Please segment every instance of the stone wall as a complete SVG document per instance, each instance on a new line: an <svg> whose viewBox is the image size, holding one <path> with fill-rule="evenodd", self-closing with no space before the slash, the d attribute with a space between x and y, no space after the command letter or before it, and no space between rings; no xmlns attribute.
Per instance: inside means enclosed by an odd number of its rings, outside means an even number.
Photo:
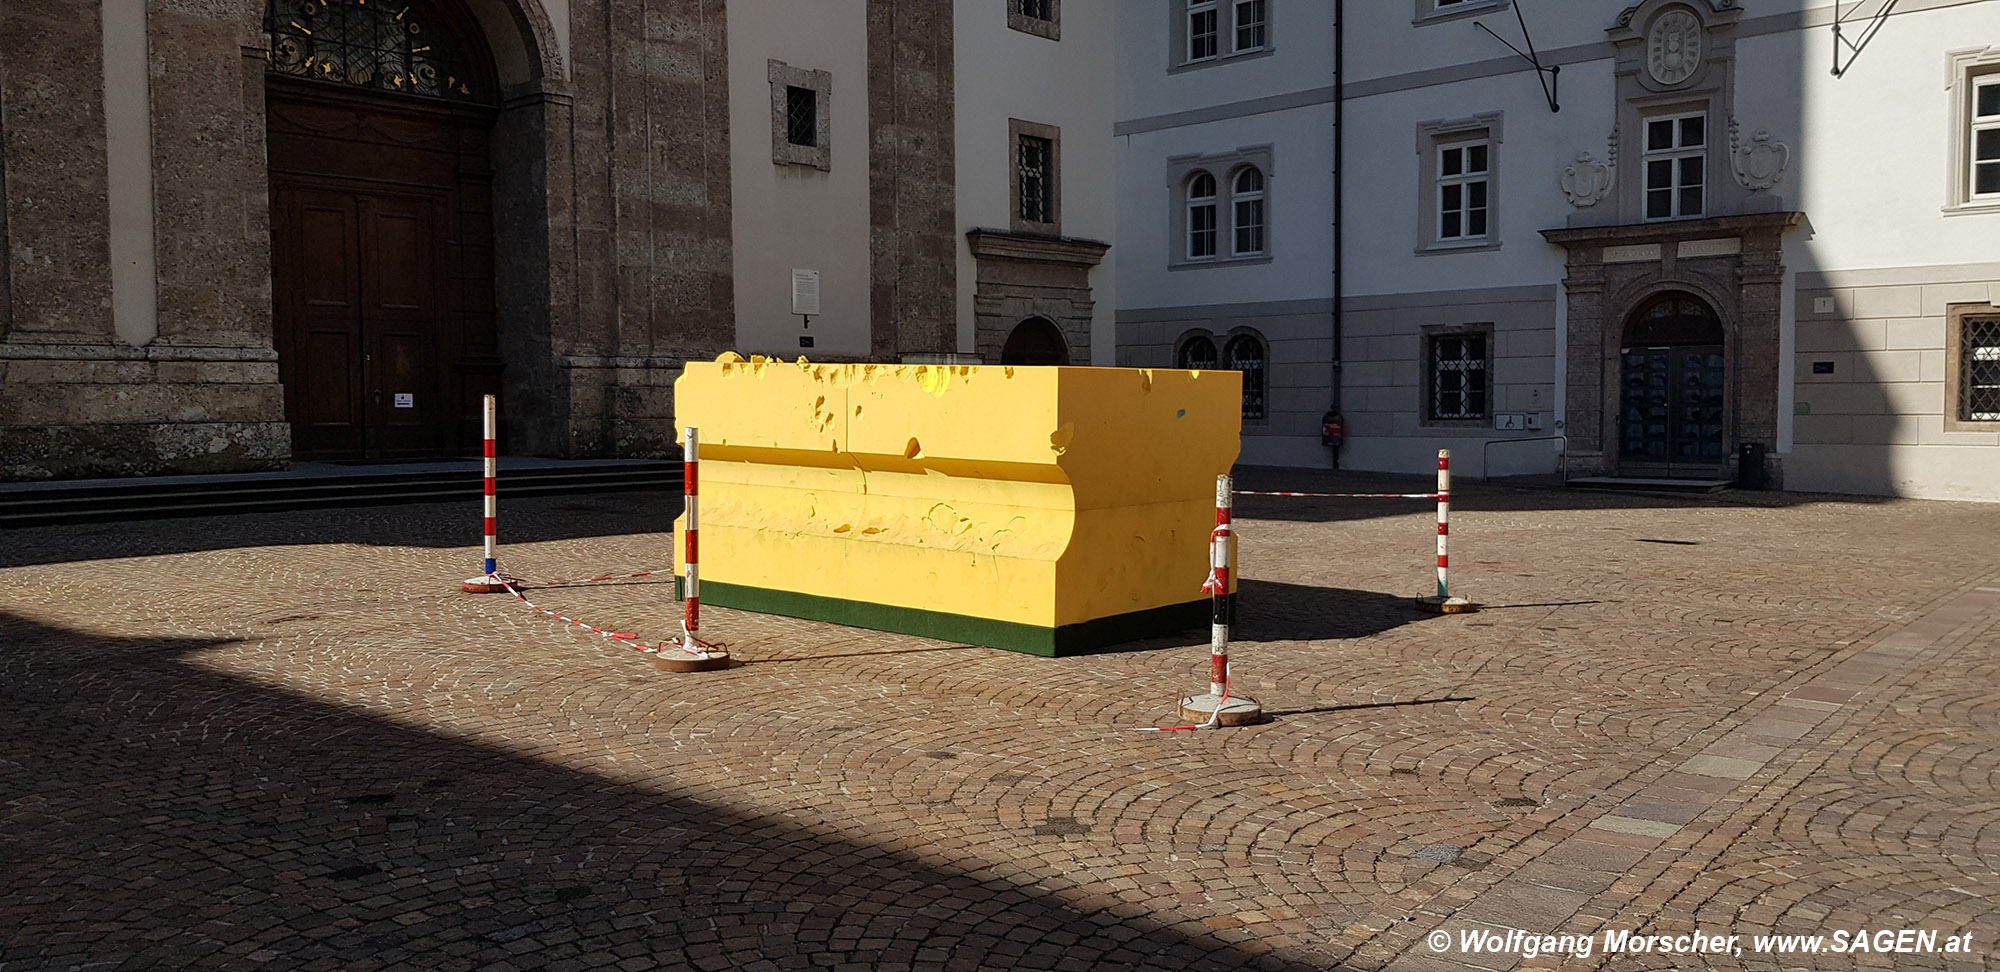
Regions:
<svg viewBox="0 0 2000 972"><path fill-rule="evenodd" d="M936 354L956 351L956 255L953 34L953 4L934 0L868 0L869 41L868 61L872 355L889 360L901 354Z"/></svg>

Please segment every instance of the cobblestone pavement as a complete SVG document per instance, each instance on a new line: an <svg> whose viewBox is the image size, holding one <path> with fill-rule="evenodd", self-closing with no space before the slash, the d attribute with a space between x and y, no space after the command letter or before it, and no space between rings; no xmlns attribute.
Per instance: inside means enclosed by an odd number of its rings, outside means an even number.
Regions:
<svg viewBox="0 0 2000 972"><path fill-rule="evenodd" d="M786 969L1683 968L1991 968L2000 945L2000 506L1786 496L1644 497L1469 485L1455 495L1454 590L1485 605L1481 613L1431 618L1408 607L1427 588L1432 514L1422 501L1241 500L1243 598L1236 679L1274 718L1248 729L1145 734L1206 680L1205 632L1060 661L711 608L703 621L742 663L728 672L667 676L631 649L534 614L506 596L457 593L475 563L477 503L0 531L0 968ZM531 578L640 570L665 564L674 496L645 494L504 501L502 564ZM1466 952L1467 934L1509 931L1745 935L1742 954L1555 954ZM537 594L564 612L657 640L673 629L671 586L641 581ZM1749 935L1910 928L1969 938L1968 953L1759 953ZM1411 480L1248 471L1245 486L1407 487Z"/></svg>

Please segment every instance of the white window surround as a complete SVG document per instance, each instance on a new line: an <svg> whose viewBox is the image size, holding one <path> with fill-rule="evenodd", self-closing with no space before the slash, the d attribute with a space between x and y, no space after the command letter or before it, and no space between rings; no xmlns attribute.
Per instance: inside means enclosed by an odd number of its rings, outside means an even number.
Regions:
<svg viewBox="0 0 2000 972"><path fill-rule="evenodd" d="M1274 10L1279 0L1170 0L1169 8L1172 12L1168 66L1169 75L1271 54L1275 49ZM1198 19L1214 23L1213 40L1197 47L1198 35L1192 24ZM1198 36L1208 37L1204 29Z"/></svg>
<svg viewBox="0 0 2000 972"><path fill-rule="evenodd" d="M1706 110L1646 115L1643 119L1640 132L1641 146L1642 213L1647 222L1700 217L1707 214L1708 188L1713 181L1709 153L1711 127Z"/></svg>
<svg viewBox="0 0 2000 972"><path fill-rule="evenodd" d="M1509 8L1512 0L1415 0L1415 10L1412 23L1419 26L1480 16Z"/></svg>
<svg viewBox="0 0 2000 972"><path fill-rule="evenodd" d="M1463 118L1425 121L1417 125L1416 149L1419 159L1419 183L1416 203L1418 240L1415 252L1420 255L1469 252L1497 249L1501 246L1500 224L1502 112L1489 112ZM1447 151L1483 145L1485 166L1482 179L1464 171L1452 175L1446 172ZM1447 197L1446 186L1460 185L1459 208L1461 219L1457 236L1446 235L1447 222L1442 211ZM1474 184L1484 185L1484 232L1473 233L1468 225ZM1470 151L1458 154L1462 166Z"/></svg>
<svg viewBox="0 0 2000 972"><path fill-rule="evenodd" d="M1956 51L1948 53L1947 91L1951 104L1952 130L1949 134L1951 149L1946 198L1945 214L2000 212L2000 193L1977 193L1975 179L1982 171L2000 173L2000 161L1981 161L1981 132L1986 132L1985 156L1990 159L2000 146L2000 116L1981 114L1980 98L2000 100L2000 68L2000 45Z"/></svg>
<svg viewBox="0 0 2000 972"><path fill-rule="evenodd" d="M1169 157L1167 185L1171 194L1168 210L1170 226L1168 269L1173 270L1266 263L1272 259L1274 198L1276 187L1272 146L1241 147L1232 152ZM1238 202L1255 204L1248 216L1261 219L1260 250L1237 251ZM1211 255L1199 255L1193 234L1198 214L1212 204L1214 248ZM1243 191L1243 175L1253 168L1261 178L1261 189ZM1215 196L1202 198L1191 196L1191 191L1210 185L1199 178L1204 173L1213 180Z"/></svg>

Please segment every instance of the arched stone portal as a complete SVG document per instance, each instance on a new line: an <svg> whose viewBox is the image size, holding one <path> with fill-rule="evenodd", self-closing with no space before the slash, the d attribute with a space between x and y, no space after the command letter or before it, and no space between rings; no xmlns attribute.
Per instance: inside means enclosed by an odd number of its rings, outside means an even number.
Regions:
<svg viewBox="0 0 2000 972"><path fill-rule="evenodd" d="M480 396L499 391L501 364L495 320L492 138L499 87L491 52L473 15L454 0L419 0L393 7L351 0L274 5L269 25L272 47L265 94L271 207L274 333L296 459L376 459L465 453L477 442Z"/></svg>
<svg viewBox="0 0 2000 972"><path fill-rule="evenodd" d="M1060 331L1052 321L1038 316L1021 321L1010 332L1001 351L1000 363L1004 365L1069 365L1071 361L1070 351Z"/></svg>
<svg viewBox="0 0 2000 972"><path fill-rule="evenodd" d="M1652 297L1626 318L1620 352L1618 437L1622 471L1628 476L1719 477L1727 455L1728 404L1724 326L1714 309L1696 295L1670 290Z"/></svg>

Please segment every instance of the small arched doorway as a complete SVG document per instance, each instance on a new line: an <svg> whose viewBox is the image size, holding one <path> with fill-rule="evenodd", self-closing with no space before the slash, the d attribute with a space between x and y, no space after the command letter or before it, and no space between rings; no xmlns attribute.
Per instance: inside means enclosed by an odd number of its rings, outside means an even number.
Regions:
<svg viewBox="0 0 2000 972"><path fill-rule="evenodd" d="M491 142L498 88L491 53L473 16L456 0L413 0L375 5L362 0L271 0L266 23L271 39L266 101L273 268L274 331L296 459L382 459L463 453L476 445L479 396L498 391L499 363L495 323Z"/></svg>
<svg viewBox="0 0 2000 972"><path fill-rule="evenodd" d="M1030 317L1017 324L1009 334L1002 348L1000 363L1004 365L1067 365L1071 364L1069 349L1059 330L1053 322L1043 317Z"/></svg>
<svg viewBox="0 0 2000 972"><path fill-rule="evenodd" d="M1719 478L1729 449L1726 439L1728 405L1724 327L1716 312L1703 300L1685 292L1667 292L1651 298L1626 319L1620 355L1619 469L1622 475L1700 478Z"/></svg>

